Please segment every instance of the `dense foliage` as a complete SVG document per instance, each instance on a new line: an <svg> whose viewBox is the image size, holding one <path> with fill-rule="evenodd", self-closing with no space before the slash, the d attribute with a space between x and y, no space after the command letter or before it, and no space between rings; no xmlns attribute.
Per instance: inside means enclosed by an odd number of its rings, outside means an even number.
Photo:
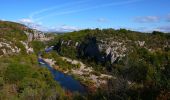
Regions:
<svg viewBox="0 0 170 100"><path fill-rule="evenodd" d="M30 43L28 43L29 47L32 47L35 51L35 52L31 54L27 54L26 49L26 48L21 41L26 42L28 38L24 31L31 32L32 32L32 30L21 24L13 22L1 21L0 22L0 42L2 43L3 47L4 48L0 47L0 55L1 53L0 60L0 100L42 100L42 99L46 100L57 99L62 100L65 98L67 98L65 94L65 92L60 86L54 79L52 75L49 71L49 70L39 65L37 60L38 60L36 55L39 51L44 50L45 46L43 42L37 41L33 41ZM16 47L20 49L20 52L16 53L12 51L10 55L2 53L2 51L5 47L6 50L11 49L15 49Z"/></svg>
<svg viewBox="0 0 170 100"><path fill-rule="evenodd" d="M109 88L105 90L100 90L95 94L89 96L89 100L91 98L106 99L110 100L111 99L118 99L120 100L125 99L129 99L136 100L134 99L152 100L165 98L169 98L170 86L170 79L169 74L170 70L170 34L155 31L151 33L144 33L136 32L124 29L117 30L111 29L105 29L101 30L99 29L91 30L87 29L82 31L67 33L69 34L60 35L54 40L48 43L51 45L55 45L59 41L63 40L67 42L67 41L71 40L72 45L63 44L60 48L59 54L73 59L78 59L87 64L85 65L91 66L98 71L111 74L118 78L116 79L110 80L109 84ZM84 44L87 48L91 42L89 42L89 38L95 38L99 44L101 40L104 41L110 42L114 41L121 42L125 44L128 50L125 57L121 59L116 61L112 64L109 62L104 62L106 63L96 61L96 58L87 56L83 56L79 57L78 54L78 50L75 46L75 42L79 42L80 46ZM137 45L137 41L143 41L145 42L144 46ZM108 67L112 69L112 70L108 72ZM105 55L105 52L99 52L104 55ZM79 97L82 98L84 97Z"/></svg>
<svg viewBox="0 0 170 100"><path fill-rule="evenodd" d="M38 54L38 52L43 51L45 48L45 44L43 42L39 41L33 41L32 40L31 45L34 49L35 54Z"/></svg>
<svg viewBox="0 0 170 100"><path fill-rule="evenodd" d="M36 56L32 55L27 55L21 56L23 55L19 55L17 56L0 58L0 82L0 98L4 100L5 99L10 100L17 99L26 100L41 99L60 99L64 98L64 92L61 88L57 83L57 82L53 80L53 78L51 74L47 69L43 68L38 65Z"/></svg>

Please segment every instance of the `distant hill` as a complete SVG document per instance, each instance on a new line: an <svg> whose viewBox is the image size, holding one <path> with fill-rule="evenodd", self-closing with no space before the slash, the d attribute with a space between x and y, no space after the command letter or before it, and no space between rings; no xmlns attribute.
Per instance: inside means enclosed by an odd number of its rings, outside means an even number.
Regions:
<svg viewBox="0 0 170 100"><path fill-rule="evenodd" d="M6 21L0 21L0 32L1 38L6 38L4 39L13 40L11 39L17 38L17 40L26 40L27 39L26 34L23 34L24 31L30 31L32 30L28 28L24 25L18 23Z"/></svg>

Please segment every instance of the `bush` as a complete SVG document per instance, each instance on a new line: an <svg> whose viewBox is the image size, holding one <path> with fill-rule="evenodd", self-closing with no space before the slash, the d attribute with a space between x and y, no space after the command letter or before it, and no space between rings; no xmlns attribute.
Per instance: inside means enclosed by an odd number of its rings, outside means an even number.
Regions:
<svg viewBox="0 0 170 100"><path fill-rule="evenodd" d="M43 42L39 41L32 41L31 44L33 48L35 53L37 54L39 52L43 49L45 48L45 44Z"/></svg>
<svg viewBox="0 0 170 100"><path fill-rule="evenodd" d="M6 81L10 82L11 83L15 82L20 81L25 77L30 74L30 72L29 67L31 66L25 65L24 65L16 63L11 63L7 68L4 75Z"/></svg>

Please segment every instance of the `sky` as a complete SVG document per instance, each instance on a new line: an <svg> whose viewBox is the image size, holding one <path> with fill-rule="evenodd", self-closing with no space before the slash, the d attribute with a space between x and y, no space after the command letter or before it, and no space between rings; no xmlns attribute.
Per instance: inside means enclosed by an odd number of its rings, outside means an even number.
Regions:
<svg viewBox="0 0 170 100"><path fill-rule="evenodd" d="M157 31L170 32L170 0L0 0L0 20L5 20L10 21L19 22L43 31L71 31L89 28L113 28L115 29L124 28L133 30L146 32L155 30Z"/></svg>

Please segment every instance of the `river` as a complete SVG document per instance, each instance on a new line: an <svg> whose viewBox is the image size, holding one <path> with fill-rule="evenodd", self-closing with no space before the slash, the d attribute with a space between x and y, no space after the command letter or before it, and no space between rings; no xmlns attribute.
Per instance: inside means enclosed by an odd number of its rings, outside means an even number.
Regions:
<svg viewBox="0 0 170 100"><path fill-rule="evenodd" d="M54 77L54 78L61 86L63 88L66 90L73 92L85 93L86 91L85 87L78 81L76 80L71 76L63 73L52 68L52 66L51 66L47 63L41 58L39 56L38 61L42 67L44 67L48 68L48 69L52 74Z"/></svg>

